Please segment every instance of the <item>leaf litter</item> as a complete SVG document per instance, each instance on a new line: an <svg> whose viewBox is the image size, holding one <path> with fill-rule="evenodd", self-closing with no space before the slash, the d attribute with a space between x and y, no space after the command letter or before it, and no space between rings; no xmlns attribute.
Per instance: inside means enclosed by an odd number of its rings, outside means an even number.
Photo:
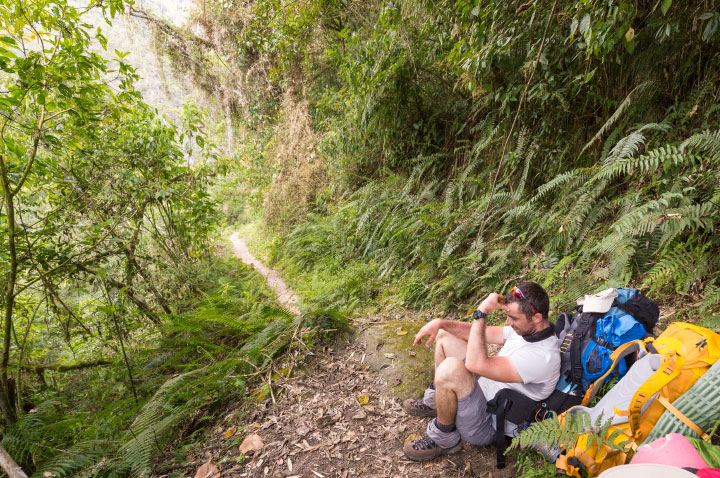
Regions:
<svg viewBox="0 0 720 478"><path fill-rule="evenodd" d="M257 403L249 400L224 418L220 427L200 451L188 452L187 461L202 458L198 463L204 463L196 471L196 478L278 477L286 478L413 477L457 477L508 478L516 475L512 465L500 471L495 468L495 449L491 447L476 447L465 443L462 452L426 463L416 463L405 458L402 449L405 440L423 436L428 419L407 416L400 405L405 398L391 388L402 383L402 378L385 375L390 365L372 366L365 359L375 353L394 362L397 357L395 353L379 353L389 336L402 337L409 333L402 327L397 327L373 345L362 335L319 351L308 352L302 368L289 378L284 375L273 381L274 396ZM294 311L297 299L289 288L282 291L275 287L287 309ZM391 317L374 316L359 331L387 322ZM236 441L241 429L247 434L239 447ZM406 354L414 358L417 354L411 347ZM167 478L168 474L159 474L153 478ZM267 277L273 270L260 270Z"/></svg>
<svg viewBox="0 0 720 478"><path fill-rule="evenodd" d="M313 355L307 362L307 366L292 377L279 379L275 385L276 404L269 399L252 406L252 410L241 419L242 414L233 415L234 422L224 426L219 436L222 442L230 441L227 431L245 430L247 434L239 447L212 447L207 461L220 468L215 477L232 478L238 477L327 478L372 477L484 477L504 478L513 476L512 466L500 471L495 469L495 450L491 447L475 447L466 443L460 453L425 463L415 463L405 458L402 449L405 440L422 436L428 419L407 416L400 405L405 397L393 396L392 386L364 361L366 344L360 341L349 341Z"/></svg>

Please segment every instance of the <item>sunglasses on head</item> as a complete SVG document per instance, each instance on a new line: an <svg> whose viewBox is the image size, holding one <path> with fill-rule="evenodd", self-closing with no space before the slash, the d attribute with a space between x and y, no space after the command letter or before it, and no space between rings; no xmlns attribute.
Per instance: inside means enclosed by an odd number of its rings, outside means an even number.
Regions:
<svg viewBox="0 0 720 478"><path fill-rule="evenodd" d="M510 291L513 296L517 299L521 301L523 301L527 300L529 304L535 313L539 313L539 312L532 303L528 300L526 298L520 289L516 286L514 286Z"/></svg>

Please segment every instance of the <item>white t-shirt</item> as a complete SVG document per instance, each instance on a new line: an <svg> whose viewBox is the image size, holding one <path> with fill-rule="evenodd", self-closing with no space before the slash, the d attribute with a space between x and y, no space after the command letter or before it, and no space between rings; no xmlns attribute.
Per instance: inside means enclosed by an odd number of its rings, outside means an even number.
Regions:
<svg viewBox="0 0 720 478"><path fill-rule="evenodd" d="M512 363L522 379L523 383L507 383L495 381L484 377L478 377L478 383L487 401L495 397L496 393L505 388L512 388L537 401L547 398L553 391L559 378L561 359L556 336L552 334L549 338L536 342L528 342L514 331L511 326L504 326L503 331L504 344L497 355L509 357Z"/></svg>

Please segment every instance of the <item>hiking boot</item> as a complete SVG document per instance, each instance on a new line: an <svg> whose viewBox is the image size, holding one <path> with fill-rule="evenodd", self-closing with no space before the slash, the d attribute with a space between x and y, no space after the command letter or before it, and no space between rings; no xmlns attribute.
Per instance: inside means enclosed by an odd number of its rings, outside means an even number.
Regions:
<svg viewBox="0 0 720 478"><path fill-rule="evenodd" d="M455 445L450 448L443 448L439 446L428 436L423 436L422 438L409 441L405 443L403 450L406 457L411 460L421 462L429 461L439 456L455 453L462 449L462 440L459 440L456 445Z"/></svg>
<svg viewBox="0 0 720 478"><path fill-rule="evenodd" d="M437 417L437 410L425 405L422 399L408 399L403 402L403 408L408 414L413 416L430 417Z"/></svg>

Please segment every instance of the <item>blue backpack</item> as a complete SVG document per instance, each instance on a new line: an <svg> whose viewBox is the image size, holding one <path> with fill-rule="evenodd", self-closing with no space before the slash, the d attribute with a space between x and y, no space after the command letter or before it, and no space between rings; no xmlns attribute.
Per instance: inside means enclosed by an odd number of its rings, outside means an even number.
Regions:
<svg viewBox="0 0 720 478"><path fill-rule="evenodd" d="M652 334L653 328L659 317L659 309L656 303L636 289L618 288L618 296L607 313L583 313L581 305L575 315L562 314L556 326L556 333L561 341L561 386L565 387L566 391L575 390L575 394L583 394L589 386L608 371L613 366L610 356L617 347L631 341L641 339ZM618 365L615 377L620 379L627 371L627 366L624 360Z"/></svg>

